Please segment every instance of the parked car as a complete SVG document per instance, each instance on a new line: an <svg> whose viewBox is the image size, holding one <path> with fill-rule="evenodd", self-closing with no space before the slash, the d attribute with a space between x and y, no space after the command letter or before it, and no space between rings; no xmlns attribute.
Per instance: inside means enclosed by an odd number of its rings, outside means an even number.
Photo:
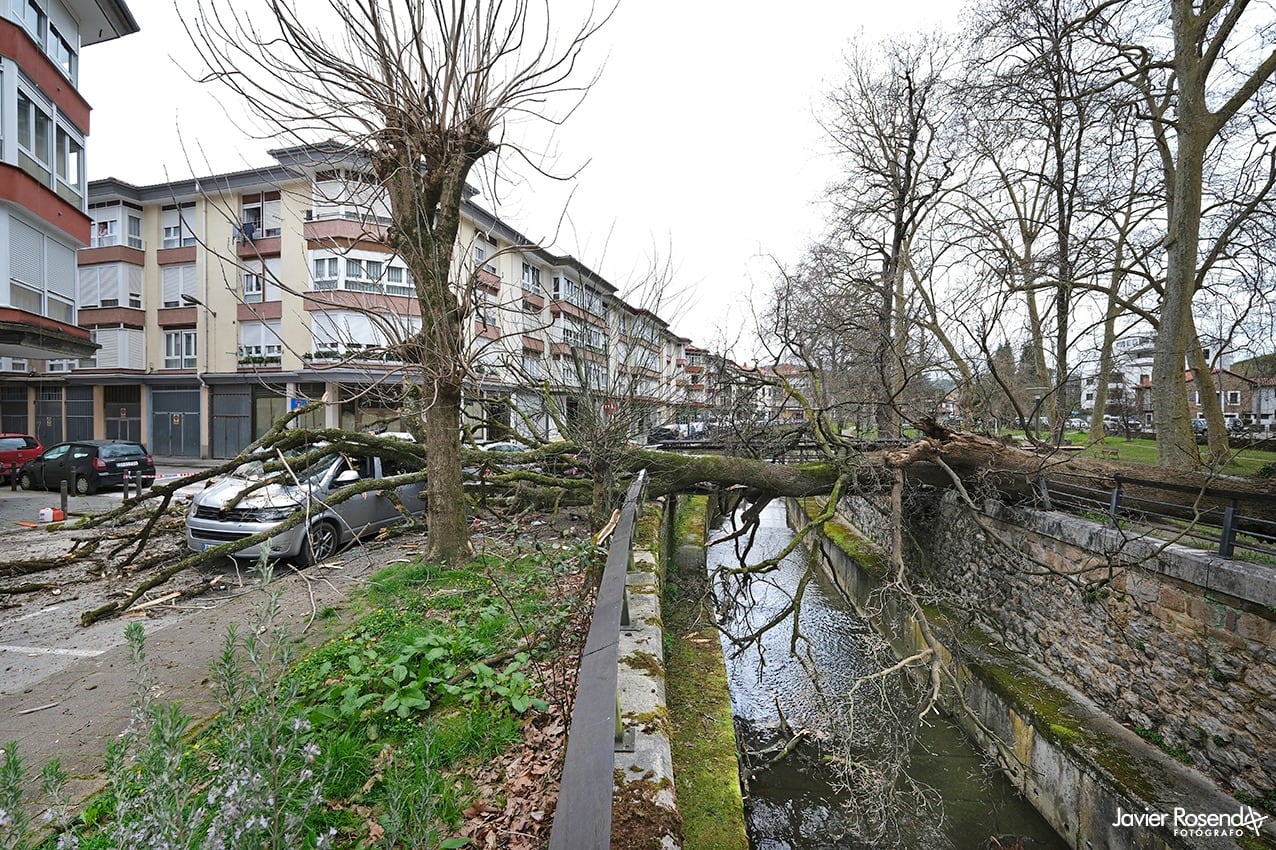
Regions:
<svg viewBox="0 0 1276 850"><path fill-rule="evenodd" d="M1089 428L1089 421L1083 417L1071 417L1066 420L1065 425L1067 429L1081 431Z"/></svg>
<svg viewBox="0 0 1276 850"><path fill-rule="evenodd" d="M648 434L648 442L657 443L675 441L685 439L685 431L682 425L675 423L666 423L650 430Z"/></svg>
<svg viewBox="0 0 1276 850"><path fill-rule="evenodd" d="M401 521L403 517L392 501L380 492L370 491L329 505L332 494L362 479L393 476L419 470L425 463L398 459L348 455L336 452L314 456L316 445L293 451L292 456L305 465L268 473L261 459L242 464L232 475L217 481L193 497L186 519L187 548L197 552L267 531L302 510L308 513L307 519L261 542L234 552L234 558L266 557L294 560L305 566L327 560L352 540ZM424 513L423 483L403 485L394 492L406 510L417 515Z"/></svg>
<svg viewBox="0 0 1276 850"><path fill-rule="evenodd" d="M29 461L33 459L43 451L43 447L39 441L30 435L11 433L2 433L0 437L0 481L6 481Z"/></svg>
<svg viewBox="0 0 1276 850"><path fill-rule="evenodd" d="M500 440L477 444L477 448L483 451L493 452L516 453L530 450L529 446L517 440Z"/></svg>
<svg viewBox="0 0 1276 850"><path fill-rule="evenodd" d="M1206 434L1208 430L1208 423L1206 419L1202 418L1195 418L1191 420L1191 426L1194 433L1199 436L1202 436Z"/></svg>
<svg viewBox="0 0 1276 850"><path fill-rule="evenodd" d="M143 487L149 487L155 480L156 472L153 460L143 444L127 441L87 440L60 443L44 451L23 466L19 475L19 483L23 490L40 489L59 489L62 481L66 481L71 491L81 495L93 494L104 488L124 485L125 481L140 481Z"/></svg>

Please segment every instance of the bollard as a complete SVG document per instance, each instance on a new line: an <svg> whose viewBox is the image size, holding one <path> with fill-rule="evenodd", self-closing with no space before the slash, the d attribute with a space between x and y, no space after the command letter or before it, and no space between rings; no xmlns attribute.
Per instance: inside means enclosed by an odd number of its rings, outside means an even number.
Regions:
<svg viewBox="0 0 1276 850"><path fill-rule="evenodd" d="M68 504L68 496L69 492L68 483L64 478L60 483L60 504L64 515L68 514L69 509Z"/></svg>
<svg viewBox="0 0 1276 850"><path fill-rule="evenodd" d="M9 477L11 491L17 492L18 488L18 465L15 461L10 464Z"/></svg>

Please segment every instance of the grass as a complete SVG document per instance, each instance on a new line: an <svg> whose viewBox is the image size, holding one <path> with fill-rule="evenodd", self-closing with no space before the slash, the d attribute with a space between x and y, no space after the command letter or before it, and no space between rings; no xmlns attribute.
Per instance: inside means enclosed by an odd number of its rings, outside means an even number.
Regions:
<svg viewBox="0 0 1276 850"><path fill-rule="evenodd" d="M712 622L713 613L703 595L708 580L702 563L682 567L669 563L663 607L666 632L667 699L671 726L674 769L680 813L683 819L684 847L720 850L748 850L745 828L731 703L719 638ZM676 533L682 543L703 544L706 497L684 499Z"/></svg>
<svg viewBox="0 0 1276 850"><path fill-rule="evenodd" d="M1081 454L1086 457L1103 458L1102 450L1116 450L1118 460L1126 462L1152 466L1156 464L1156 441L1144 438L1127 439L1123 436L1107 436L1103 443L1090 444L1088 434L1083 432L1070 432L1064 435L1067 445L1086 446ZM1276 452L1250 449L1243 449L1233 453L1227 464L1219 471L1224 474L1247 476L1255 475L1266 466L1276 463ZM1199 446L1203 463L1208 463L1208 450L1206 446Z"/></svg>
<svg viewBox="0 0 1276 850"><path fill-rule="evenodd" d="M243 636L231 632L213 675L222 711L218 719L197 733L178 707L155 704L141 629L132 632L138 699L131 731L112 747L109 791L92 800L68 832L84 850L128 846L200 846L271 847L464 847L473 843L459 834L466 808L477 800L501 808L491 766L507 751L519 753L529 719L549 708L543 671L562 665L562 637L581 604L574 580L586 571L593 550L587 542L569 548L488 554L457 570L417 561L391 564L374 575L352 605L360 612L349 626L301 660L289 658L290 639L274 626L273 600ZM54 847L55 838L40 837L45 843L23 841L15 847ZM0 786L22 785L0 774ZM4 825L0 822L0 846L7 847Z"/></svg>

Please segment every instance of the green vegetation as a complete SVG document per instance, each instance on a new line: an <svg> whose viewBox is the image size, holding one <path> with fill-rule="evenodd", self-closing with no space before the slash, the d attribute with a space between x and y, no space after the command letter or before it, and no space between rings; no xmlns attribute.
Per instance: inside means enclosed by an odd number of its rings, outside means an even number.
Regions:
<svg viewBox="0 0 1276 850"><path fill-rule="evenodd" d="M109 789L90 802L77 820L59 815L57 766L47 776L45 798L54 801L48 822L61 835L30 837L23 814L16 832L0 816L0 847L22 849L76 843L84 849L154 846L264 848L369 847L460 848L472 842L457 834L465 809L477 799L490 806L504 806L503 790L478 783L490 764L522 741L525 727L549 705L542 671L556 667L565 631L579 608L575 579L585 571L593 553L588 541L547 554L520 552L484 556L458 570L418 561L392 564L375 575L355 604L362 613L349 627L297 663L290 656L291 640L277 627L275 597L270 593L250 629L230 632L212 673L221 715L198 732L178 706L157 704L141 626L133 622L127 631L134 658L135 699L131 726L107 751ZM25 777L13 746L0 761L0 810L23 812L17 799Z"/></svg>
<svg viewBox="0 0 1276 850"><path fill-rule="evenodd" d="M675 777L680 812L683 819L684 847L720 850L747 850L732 709L718 633L713 624L713 612L706 599L707 576L702 562L684 565L669 562L663 604L668 704ZM695 497L684 500L678 515L677 540L703 545L707 498Z"/></svg>
<svg viewBox="0 0 1276 850"><path fill-rule="evenodd" d="M1152 466L1156 464L1156 443L1153 439L1129 438L1108 436L1102 444L1088 445L1082 454L1088 457L1102 457L1101 450L1116 450L1120 461ZM1276 461L1276 452L1250 449L1238 450L1219 473L1250 476L1259 474L1263 467ZM1071 445L1087 445L1088 437L1083 434L1071 434L1067 437ZM1203 463L1207 460L1207 447L1200 446Z"/></svg>

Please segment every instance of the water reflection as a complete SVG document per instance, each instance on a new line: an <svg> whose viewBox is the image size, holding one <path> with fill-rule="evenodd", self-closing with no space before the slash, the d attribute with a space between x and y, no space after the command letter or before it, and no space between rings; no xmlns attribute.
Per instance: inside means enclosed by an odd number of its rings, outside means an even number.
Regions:
<svg viewBox="0 0 1276 850"><path fill-rule="evenodd" d="M724 640L728 677L739 739L749 753L775 753L800 729L813 741L773 765L758 770L748 783L746 809L751 843L758 850L813 850L896 846L932 850L967 850L983 846L991 835L1024 837L1023 848L1061 850L1068 847L999 774L988 776L960 731L933 715L918 731L896 725L891 708L910 698L904 679L884 680L858 692L853 720L859 749L849 745L845 731L853 721L847 695L859 679L894 662L876 636L822 575L807 583L801 602L796 653L791 653L792 617L743 651ZM744 605L724 610L728 632L747 635L771 620L790 603L806 568L807 554L798 549L769 574L749 579L743 590ZM767 507L749 561L755 563L778 554L791 539L782 505ZM861 760L871 768L855 775L875 777L896 793L855 795L826 764L830 757ZM734 542L709 548L708 567L737 565ZM902 776L891 773L889 753L896 747L907 749L911 764ZM896 824L872 845L858 839L868 822ZM866 800L892 799L888 816L872 816ZM760 765L768 760L758 756L751 764Z"/></svg>

